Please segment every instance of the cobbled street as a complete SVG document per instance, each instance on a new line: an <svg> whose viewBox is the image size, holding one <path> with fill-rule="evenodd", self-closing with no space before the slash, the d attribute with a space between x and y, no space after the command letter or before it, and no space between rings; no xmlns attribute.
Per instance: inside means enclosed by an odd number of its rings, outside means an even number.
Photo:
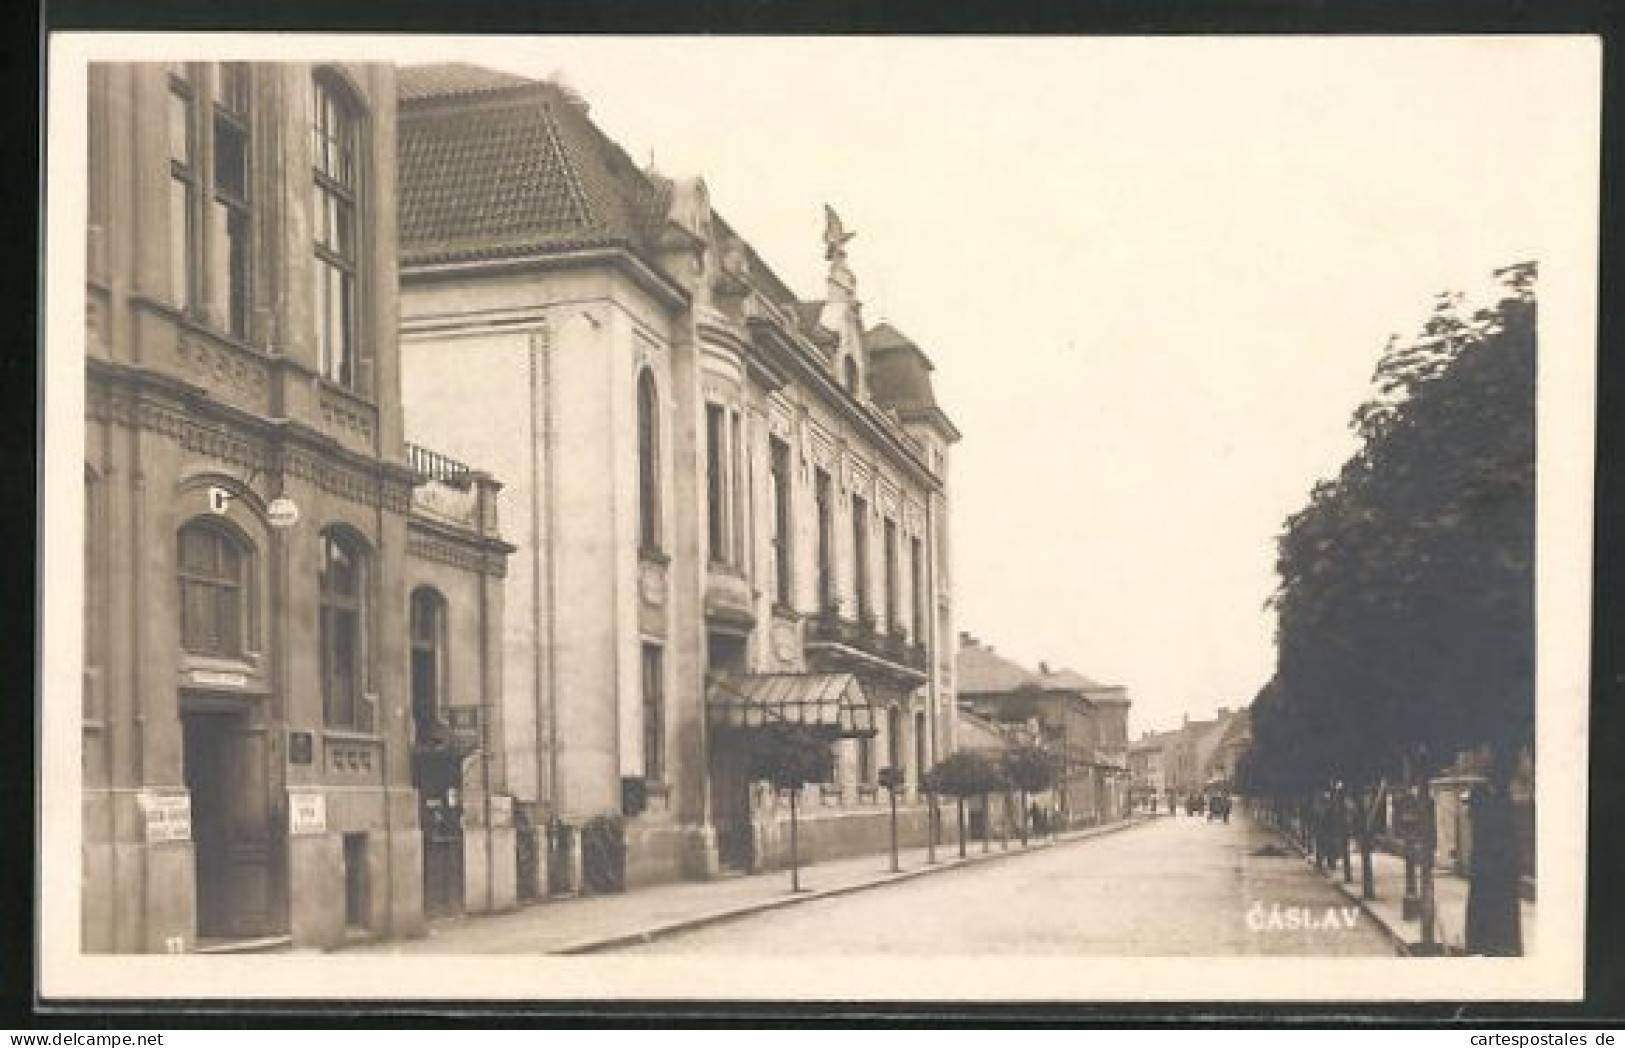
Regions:
<svg viewBox="0 0 1625 1048"><path fill-rule="evenodd" d="M1253 955L1394 956L1384 934L1362 913L1347 927L1340 918L1350 904L1295 854L1258 854L1276 838L1239 815L1227 824L1182 815L1162 818L1128 831L1076 842L874 890L816 902L712 926L620 951L616 954L931 954L1033 953L1174 956ZM1330 909L1340 916L1333 929L1288 928L1290 911L1322 921Z"/></svg>

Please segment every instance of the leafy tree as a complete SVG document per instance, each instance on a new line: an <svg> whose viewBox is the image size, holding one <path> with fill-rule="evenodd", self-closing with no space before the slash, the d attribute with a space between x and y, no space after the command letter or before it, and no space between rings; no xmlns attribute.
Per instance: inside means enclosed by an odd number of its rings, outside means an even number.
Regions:
<svg viewBox="0 0 1625 1048"><path fill-rule="evenodd" d="M1490 753L1488 782L1473 806L1479 830L1468 926L1470 950L1488 953L1518 953L1516 857L1511 848L1510 778L1520 752L1533 738L1534 383L1536 352L1535 267L1531 262L1500 271L1505 293L1495 307L1467 315L1461 295L1442 294L1416 337L1390 340L1374 373L1375 395L1355 413L1352 425L1362 444L1334 479L1317 484L1306 507L1289 519L1278 549L1278 672L1254 705L1255 758L1247 766L1248 784L1297 801L1337 784L1345 789L1361 851L1364 890L1370 894L1371 827L1383 783L1433 774L1463 750L1485 746Z"/></svg>
<svg viewBox="0 0 1625 1048"><path fill-rule="evenodd" d="M954 798L957 806L959 853L962 859L966 853L966 833L965 802L968 797L985 797L999 787L1001 781L998 769L992 760L977 751L959 750L940 761L929 771L927 778L927 786L933 793L945 794Z"/></svg>
<svg viewBox="0 0 1625 1048"><path fill-rule="evenodd" d="M1028 744L1017 747L1005 754L1003 760L1005 780L1021 792L1021 813L1020 817L1021 839L1024 848L1029 842L1029 795L1051 789L1056 779L1056 761L1049 752L1038 746Z"/></svg>
<svg viewBox="0 0 1625 1048"><path fill-rule="evenodd" d="M834 764L830 735L799 724L778 723L765 726L752 732L749 746L748 773L752 779L769 781L777 791L787 791L790 799L791 829L791 891L800 891L799 874L798 797L803 787L810 783L828 781L833 778Z"/></svg>

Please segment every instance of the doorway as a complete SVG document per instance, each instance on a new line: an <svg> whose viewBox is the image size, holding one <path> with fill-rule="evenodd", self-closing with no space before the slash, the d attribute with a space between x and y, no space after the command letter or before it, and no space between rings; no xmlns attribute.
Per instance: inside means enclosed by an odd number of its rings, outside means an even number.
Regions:
<svg viewBox="0 0 1625 1048"><path fill-rule="evenodd" d="M720 733L722 738L712 737L710 753L710 776L711 820L716 832L719 865L725 871L740 873L751 871L755 862L750 791L741 739L729 733Z"/></svg>
<svg viewBox="0 0 1625 1048"><path fill-rule="evenodd" d="M242 712L212 710L183 712L183 778L190 795L196 902L196 935L199 940L252 938L273 934L275 888L263 733L250 728Z"/></svg>
<svg viewBox="0 0 1625 1048"><path fill-rule="evenodd" d="M414 776L419 798L419 811L422 834L424 909L426 918L460 915L464 909L464 853L461 761L455 752L443 750L420 750L414 757Z"/></svg>

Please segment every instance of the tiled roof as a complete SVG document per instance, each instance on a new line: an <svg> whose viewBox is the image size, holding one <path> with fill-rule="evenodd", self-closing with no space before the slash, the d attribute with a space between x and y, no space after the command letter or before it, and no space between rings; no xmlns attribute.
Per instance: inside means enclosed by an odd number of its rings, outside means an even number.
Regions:
<svg viewBox="0 0 1625 1048"><path fill-rule="evenodd" d="M1055 671L1044 674L1042 679L1045 690L1063 690L1088 691L1098 689L1101 685L1070 669L1062 668Z"/></svg>
<svg viewBox="0 0 1625 1048"><path fill-rule="evenodd" d="M977 642L970 642L961 646L957 655L955 671L957 691L961 694L994 694L1029 689L1041 689L1042 682L1039 676L1016 663L996 654L993 649Z"/></svg>
<svg viewBox="0 0 1625 1048"><path fill-rule="evenodd" d="M895 349L910 349L919 350L917 345L888 322L882 321L864 333L864 346L871 352Z"/></svg>
<svg viewBox="0 0 1625 1048"><path fill-rule="evenodd" d="M827 303L821 300L805 301L797 301L793 304L802 328L803 333L817 345L826 349L832 348L839 343L839 334L822 325L822 317Z"/></svg>
<svg viewBox="0 0 1625 1048"><path fill-rule="evenodd" d="M876 402L903 415L924 412L946 427L952 440L958 435L937 404L930 378L934 365L919 346L889 323L881 322L863 334L863 344L868 355L870 392Z"/></svg>
<svg viewBox="0 0 1625 1048"><path fill-rule="evenodd" d="M399 215L403 262L408 265L610 246L648 255L664 225L671 184L642 171L588 119L581 101L556 85L463 65L411 67L400 75Z"/></svg>
<svg viewBox="0 0 1625 1048"><path fill-rule="evenodd" d="M957 712L958 720L958 742L961 749L989 752L997 752L1009 749L1013 743L1008 734L992 721L960 706Z"/></svg>
<svg viewBox="0 0 1625 1048"><path fill-rule="evenodd" d="M482 94L531 85L534 81L524 77L463 63L444 63L440 64L399 67L397 79L397 93L401 102L410 102L432 97L446 97Z"/></svg>

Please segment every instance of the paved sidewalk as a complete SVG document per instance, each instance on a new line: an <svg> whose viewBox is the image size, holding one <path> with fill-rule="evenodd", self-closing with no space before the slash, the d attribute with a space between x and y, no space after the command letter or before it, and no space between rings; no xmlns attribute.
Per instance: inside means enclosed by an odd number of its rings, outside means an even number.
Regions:
<svg viewBox="0 0 1625 1048"><path fill-rule="evenodd" d="M1345 885L1340 865L1335 871L1324 874L1350 900L1359 903L1368 915L1382 926L1397 949L1408 955L1421 953L1422 932L1420 919L1406 919L1402 916L1405 878L1403 857L1381 851L1373 852L1374 884L1377 899L1368 901L1360 899L1361 883L1361 860L1356 849L1351 853L1353 880ZM1436 940L1452 953L1465 953L1466 904L1470 885L1466 878L1435 869L1434 886L1436 917ZM1520 902L1522 938L1526 955L1533 949L1537 911L1536 903L1525 900Z"/></svg>
<svg viewBox="0 0 1625 1048"><path fill-rule="evenodd" d="M936 865L928 865L925 847L900 849L901 873L891 873L889 852L821 862L800 869L801 893L790 893L788 869L708 881L657 885L617 894L548 901L506 914L475 915L430 922L427 935L422 939L365 943L344 947L345 952L410 955L435 954L559 954L588 953L642 942L750 914L877 887L991 861L997 861L1132 828L1148 820L1140 817L1062 834L1052 840L1034 839L1026 850L1013 838L1006 849L995 839L986 853L980 840L968 842L966 859L959 859L957 844L938 847Z"/></svg>

